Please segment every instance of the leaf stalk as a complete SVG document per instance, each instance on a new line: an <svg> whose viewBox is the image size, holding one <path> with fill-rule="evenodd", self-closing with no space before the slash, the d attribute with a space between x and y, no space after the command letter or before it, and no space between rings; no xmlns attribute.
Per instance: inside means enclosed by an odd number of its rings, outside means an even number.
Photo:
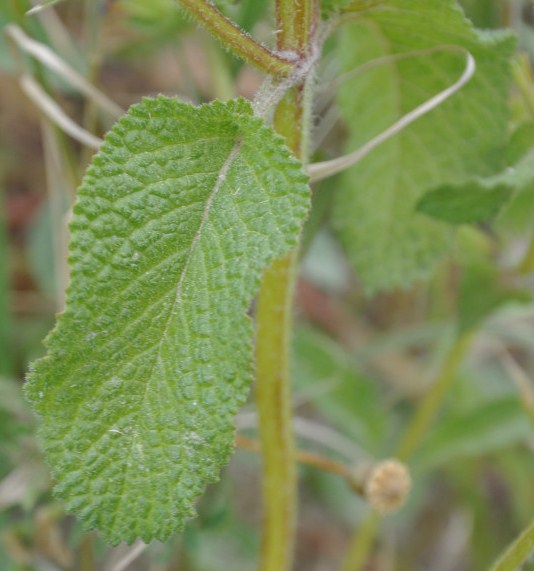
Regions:
<svg viewBox="0 0 534 571"><path fill-rule="evenodd" d="M297 64L297 58L280 55L270 50L255 40L237 25L229 19L208 0L178 0L183 9L191 16L201 24L215 37L221 41L223 45L239 57L268 74L280 77L286 77L293 73Z"/></svg>

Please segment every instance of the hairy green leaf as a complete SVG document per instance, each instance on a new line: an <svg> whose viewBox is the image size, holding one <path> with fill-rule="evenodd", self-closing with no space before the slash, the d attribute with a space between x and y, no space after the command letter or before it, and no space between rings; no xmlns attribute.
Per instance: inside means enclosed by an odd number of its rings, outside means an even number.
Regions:
<svg viewBox="0 0 534 571"><path fill-rule="evenodd" d="M518 194L526 187L531 186L534 181L534 166L531 155L527 155L518 164L508 167L499 174L485 178L476 177L454 184L445 184L426 193L419 201L416 206L417 210L438 219L453 224L462 224L486 221L500 213L504 206L508 204L514 193Z"/></svg>
<svg viewBox="0 0 534 571"><path fill-rule="evenodd" d="M517 164L511 167L506 171L500 175L500 179L510 182L515 187L515 193L511 200L502 211L497 221L497 226L502 230L506 230L509 234L524 236L525 232L531 231L534 224L534 157L532 153L529 153Z"/></svg>
<svg viewBox="0 0 534 571"><path fill-rule="evenodd" d="M68 510L78 514L86 528L98 527L110 542L164 539L183 526L185 518L194 514L193 502L207 483L217 479L220 465L227 461L233 445L233 416L246 397L252 373L252 326L246 310L257 288L262 269L295 245L308 208L309 196L305 173L278 136L252 113L251 105L243 100L194 107L176 100L161 97L136 104L113 128L85 176L74 211L70 252L71 276L66 309L47 341L48 355L36 363L28 378L27 393L42 421L41 437L57 483L56 494L66 501Z"/></svg>
<svg viewBox="0 0 534 571"><path fill-rule="evenodd" d="M457 93L394 137L385 142L343 175L333 210L333 224L367 292L406 285L427 274L450 244L450 231L446 225L414 211L415 204L425 192L438 185L458 182L472 176L489 176L503 168L506 127L506 99L509 81L509 60L515 42L508 32L481 33L474 30L453 0L388 0L365 12L344 30L338 49L343 73L383 57L379 65L350 76L340 89L339 106L350 131L346 150L354 150L380 133L408 112L457 81L465 66L465 55L450 49L451 44L468 50L476 60L477 69L473 78Z"/></svg>
<svg viewBox="0 0 534 571"><path fill-rule="evenodd" d="M534 147L534 122L522 122L512 133L506 150L506 162L510 165L515 165L521 161ZM533 163L530 159L529 164Z"/></svg>
<svg viewBox="0 0 534 571"><path fill-rule="evenodd" d="M497 215L501 208L510 198L514 188L504 182L486 181L482 179L474 179L455 185L443 185L430 191L423 196L417 204L417 210L439 220L442 220L451 224L465 224L485 221Z"/></svg>

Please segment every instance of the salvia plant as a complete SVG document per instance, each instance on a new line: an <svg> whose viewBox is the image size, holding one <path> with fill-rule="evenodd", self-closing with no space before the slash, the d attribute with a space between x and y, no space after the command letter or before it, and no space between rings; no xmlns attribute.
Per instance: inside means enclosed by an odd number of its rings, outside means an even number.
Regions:
<svg viewBox="0 0 534 571"><path fill-rule="evenodd" d="M260 441L247 444L262 451L264 517L260 568L266 571L283 571L291 567L296 516L297 480L290 379L293 300L297 269L319 219L326 219L367 295L428 279L468 226L479 227L498 215L534 179L528 144L509 145L507 102L517 45L511 31L477 31L454 0L273 0L272 45L263 45L228 17L228 3L203 0L178 0L176 8L206 29L226 50L264 73L264 83L251 101L241 98L196 105L168 96L148 97L128 109L101 140L66 121L61 127L87 145L98 148L79 188L70 223L69 278L65 307L46 341L46 355L32 364L25 392L40 420L40 438L56 484L55 493L88 530L96 528L110 543L163 540L182 530L207 484L216 481L235 447L235 417L252 389ZM351 549L346 569L360 569L378 524L378 514L399 507L410 488L409 464L448 390L480 320L499 304L523 294L500 286L495 275L481 268L465 273L454 337L440 374L390 455L353 471L334 466L375 508ZM9 32L12 42L114 111L112 102L81 80L71 68L14 27ZM318 127L323 109L334 98L344 126L345 155L331 157ZM494 567L512 570L528 556L534 531L528 528ZM324 83L322 61L336 61L336 78ZM35 94L36 84L26 77L26 92Z"/></svg>

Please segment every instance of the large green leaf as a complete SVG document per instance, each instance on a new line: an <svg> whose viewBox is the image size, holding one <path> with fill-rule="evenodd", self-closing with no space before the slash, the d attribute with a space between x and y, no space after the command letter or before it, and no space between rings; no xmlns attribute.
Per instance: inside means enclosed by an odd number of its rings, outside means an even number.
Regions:
<svg viewBox="0 0 534 571"><path fill-rule="evenodd" d="M417 204L417 210L435 218L453 224L466 224L486 221L496 216L503 206L510 198L514 188L505 182L488 181L487 179L474 179L455 185L445 184L434 189L425 194Z"/></svg>
<svg viewBox="0 0 534 571"><path fill-rule="evenodd" d="M503 168L503 152L506 121L506 101L509 79L509 60L514 44L513 38L506 32L480 33L473 29L453 0L388 0L365 12L344 30L338 49L343 73L375 59L388 56L392 58L347 80L340 91L339 103L342 114L350 130L348 151L360 147L415 107L457 81L465 65L465 55L445 47L421 54L398 58L410 52L453 45L467 49L476 59L477 70L470 82L440 106L416 121L401 133L382 144L343 176L333 209L333 223L344 246L367 291L409 285L414 279L426 275L450 244L449 230L446 225L414 211L414 206L425 191L442 184L459 182L469 176L488 176Z"/></svg>
<svg viewBox="0 0 534 571"><path fill-rule="evenodd" d="M252 374L251 323L246 313L264 267L295 245L310 202L305 174L278 136L252 113L250 103L240 100L196 107L159 96L132 107L107 136L84 179L74 211L70 252L71 276L66 309L47 341L48 355L34 365L26 391L42 421L41 437L57 483L56 491L87 528L98 527L110 542L163 539L182 527L185 519L194 513L193 502L207 483L217 479L220 465L228 460L233 444L233 416L245 399Z"/></svg>
<svg viewBox="0 0 534 571"><path fill-rule="evenodd" d="M433 217L447 222L451 224L464 224L485 221L497 215L510 200L514 193L519 193L534 182L534 166L531 155L529 155L517 164L509 167L499 174L485 178L476 177L468 179L457 184L445 184L431 190L424 195L417 204L417 210Z"/></svg>
<svg viewBox="0 0 534 571"><path fill-rule="evenodd" d="M508 180L514 185L516 192L509 204L504 208L497 221L497 227L511 235L524 237L526 233L531 231L534 224L534 155L530 152L524 159L501 175L501 180Z"/></svg>

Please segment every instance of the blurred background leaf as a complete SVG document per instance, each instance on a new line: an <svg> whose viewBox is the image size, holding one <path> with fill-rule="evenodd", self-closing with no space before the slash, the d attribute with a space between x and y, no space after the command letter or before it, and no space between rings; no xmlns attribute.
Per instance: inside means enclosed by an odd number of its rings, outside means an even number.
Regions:
<svg viewBox="0 0 534 571"><path fill-rule="evenodd" d="M416 51L452 44L463 47L473 55L477 63L476 73L466 86L448 100L384 143L340 177L341 183L335 195L332 223L365 289L370 292L407 286L415 280L428 274L446 251L451 240L449 230L442 224L412 211L420 196L438 183L452 183L473 175L485 176L499 171L506 139L506 101L514 39L507 33L481 33L471 28L453 2L427 1L398 2L389 0L366 12L358 22L349 24L342 32L338 50L341 72L348 74L340 89L338 100L342 117L351 131L345 146L347 151L357 149L421 103L457 81L465 65L465 55L444 50L422 53ZM377 58L385 58L381 65L354 74L355 69Z"/></svg>

